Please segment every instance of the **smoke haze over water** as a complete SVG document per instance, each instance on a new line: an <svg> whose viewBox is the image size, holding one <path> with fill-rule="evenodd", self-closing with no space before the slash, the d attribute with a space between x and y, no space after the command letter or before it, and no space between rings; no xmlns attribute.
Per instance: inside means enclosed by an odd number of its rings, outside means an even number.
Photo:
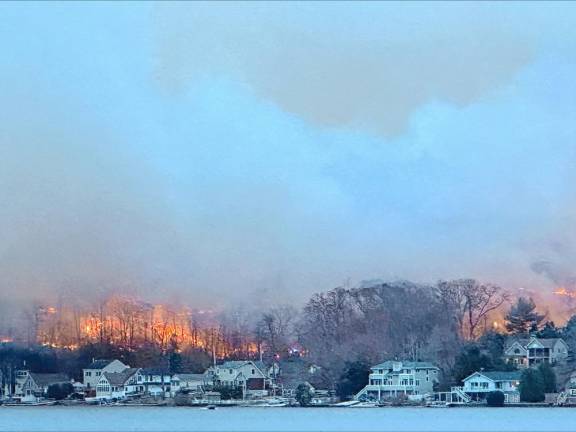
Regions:
<svg viewBox="0 0 576 432"><path fill-rule="evenodd" d="M5 299L37 298L60 292L94 292L114 289L135 290L146 296L191 299L197 305L217 305L245 294L267 290L276 298L299 301L314 292L331 288L350 278L353 283L372 278L434 281L439 278L475 277L511 287L550 288L554 283L532 264L544 260L570 274L576 262L575 200L576 124L576 7L572 4L527 3L463 5L340 4L107 4L14 4L0 4L0 298Z"/></svg>

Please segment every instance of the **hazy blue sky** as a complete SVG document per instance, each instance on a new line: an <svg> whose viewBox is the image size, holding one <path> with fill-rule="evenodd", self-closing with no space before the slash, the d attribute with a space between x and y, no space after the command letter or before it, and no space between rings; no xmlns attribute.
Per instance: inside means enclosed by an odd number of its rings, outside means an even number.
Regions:
<svg viewBox="0 0 576 432"><path fill-rule="evenodd" d="M295 299L351 281L404 278L423 281L470 276L512 287L551 287L547 278L531 270L532 263L545 260L559 280L571 276L576 257L576 3L490 3L273 3L0 3L0 291L8 296L36 295L81 287L138 288L144 295L163 294L193 297L203 304L215 304L245 292L266 289L279 296Z"/></svg>

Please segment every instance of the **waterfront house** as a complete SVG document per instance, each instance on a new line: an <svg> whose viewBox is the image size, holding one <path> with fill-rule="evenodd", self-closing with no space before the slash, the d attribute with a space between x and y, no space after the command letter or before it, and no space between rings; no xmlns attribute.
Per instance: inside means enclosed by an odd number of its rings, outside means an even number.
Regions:
<svg viewBox="0 0 576 432"><path fill-rule="evenodd" d="M128 396L140 395L144 393L145 389L142 376L139 368L128 368L121 372L105 372L101 375L96 387L96 397L102 399L122 399Z"/></svg>
<svg viewBox="0 0 576 432"><path fill-rule="evenodd" d="M487 372L482 371L474 373L463 380L463 390L471 399L476 401L485 400L489 392L499 391L503 392L505 397L505 403L515 403L520 401L520 396L518 388L520 383L521 376L521 372L517 371L493 371Z"/></svg>
<svg viewBox="0 0 576 432"><path fill-rule="evenodd" d="M141 368L140 373L143 379L144 391L146 393L153 396L169 396L171 391L172 374L166 368Z"/></svg>
<svg viewBox="0 0 576 432"><path fill-rule="evenodd" d="M119 360L93 359L92 363L83 369L83 383L87 391L95 388L100 380L101 377L105 372L114 373L122 372L130 367Z"/></svg>
<svg viewBox="0 0 576 432"><path fill-rule="evenodd" d="M20 369L22 370L16 370L14 376L15 374L14 381L15 379L14 395L17 396L22 396L23 394L23 386L25 382L28 378L30 371L25 369Z"/></svg>
<svg viewBox="0 0 576 432"><path fill-rule="evenodd" d="M439 368L431 363L427 362L411 361L386 361L372 367L368 384L359 392L355 395L355 399L367 399L381 401L379 400L394 398L401 396L416 397L421 397L426 394L431 394L434 389L434 384L438 382Z"/></svg>
<svg viewBox="0 0 576 432"><path fill-rule="evenodd" d="M203 374L196 374L180 373L172 376L170 387L172 396L173 396L180 391L195 392L202 392L206 383L207 375Z"/></svg>
<svg viewBox="0 0 576 432"><path fill-rule="evenodd" d="M330 380L324 372L321 367L306 361L300 357L292 357L280 362L279 367L279 372L277 373L276 386L278 390L277 394L286 397L295 397L297 387L301 384L307 384L313 392L315 396L322 397L326 396L330 397L334 394L332 384Z"/></svg>
<svg viewBox="0 0 576 432"><path fill-rule="evenodd" d="M220 386L239 387L243 389L245 395L252 396L263 396L268 394L268 390L272 385L272 379L269 373L269 369L262 362L248 361L228 361L220 365L213 366L206 371L207 376L211 378L214 386Z"/></svg>
<svg viewBox="0 0 576 432"><path fill-rule="evenodd" d="M38 373L28 372L25 380L20 389L20 393L15 396L19 396L23 402L35 402L44 397L45 397L49 386L56 384L72 384L72 382L67 375L58 373Z"/></svg>
<svg viewBox="0 0 576 432"><path fill-rule="evenodd" d="M529 338L510 338L506 345L504 352L504 357L507 362L515 365L521 368L536 366L542 363L546 363L553 364L567 359L568 355L568 346L564 340L560 338L540 338L533 337Z"/></svg>

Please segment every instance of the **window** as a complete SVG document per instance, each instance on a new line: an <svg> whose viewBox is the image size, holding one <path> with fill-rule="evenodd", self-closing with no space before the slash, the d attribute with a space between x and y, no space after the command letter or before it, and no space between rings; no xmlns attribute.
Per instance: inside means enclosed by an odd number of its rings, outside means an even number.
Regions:
<svg viewBox="0 0 576 432"><path fill-rule="evenodd" d="M429 376L426 376L426 382L429 382Z"/></svg>
<svg viewBox="0 0 576 432"><path fill-rule="evenodd" d="M229 369L229 374L232 374L233 372L233 370L231 369Z"/></svg>
<svg viewBox="0 0 576 432"><path fill-rule="evenodd" d="M519 354L520 353L520 349L518 348L517 347L514 351L515 354Z"/></svg>
<svg viewBox="0 0 576 432"><path fill-rule="evenodd" d="M89 377L91 376L91 372L90 371L86 371L85 374L88 378Z"/></svg>
<svg viewBox="0 0 576 432"><path fill-rule="evenodd" d="M420 380L416 379L418 380L415 380L415 384L416 386L420 386Z"/></svg>
<svg viewBox="0 0 576 432"><path fill-rule="evenodd" d="M255 369L252 369L251 372L252 375L256 374L255 373Z"/></svg>
<svg viewBox="0 0 576 432"><path fill-rule="evenodd" d="M96 376L101 376L101 372L97 371L99 372L96 372Z"/></svg>

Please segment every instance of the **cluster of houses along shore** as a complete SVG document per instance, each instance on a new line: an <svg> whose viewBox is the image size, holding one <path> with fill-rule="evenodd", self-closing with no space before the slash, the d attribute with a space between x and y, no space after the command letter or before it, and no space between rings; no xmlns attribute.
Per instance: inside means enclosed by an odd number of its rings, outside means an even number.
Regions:
<svg viewBox="0 0 576 432"><path fill-rule="evenodd" d="M49 386L66 384L73 392L86 400L100 401L137 399L146 396L156 398L174 398L181 394L189 394L204 400L219 400L223 389L234 389L240 393L243 399L264 399L271 396L294 399L298 386L305 383L313 394L312 403L323 404L336 402L334 389L330 387L320 368L299 357L270 365L251 360L229 361L211 366L203 373L173 373L161 368L134 368L116 359L95 359L83 369L83 382L76 382L65 375L36 373L24 369L17 371L14 391L11 397L25 403L38 402L47 397ZM463 380L462 385L443 392L434 391L439 380L440 370L434 363L420 361L388 360L372 367L366 386L354 396L354 400L375 403L401 398L418 401L429 400L457 403L465 403L484 400L490 392L501 391L505 397L505 403L516 403L520 401L519 387L521 379L521 369L533 367L542 363L565 364L569 354L567 344L560 338L544 339L534 337L526 339L514 339L507 343L503 353L504 359L519 369L512 371L476 371ZM564 402L576 402L576 371L570 377L561 396Z"/></svg>

